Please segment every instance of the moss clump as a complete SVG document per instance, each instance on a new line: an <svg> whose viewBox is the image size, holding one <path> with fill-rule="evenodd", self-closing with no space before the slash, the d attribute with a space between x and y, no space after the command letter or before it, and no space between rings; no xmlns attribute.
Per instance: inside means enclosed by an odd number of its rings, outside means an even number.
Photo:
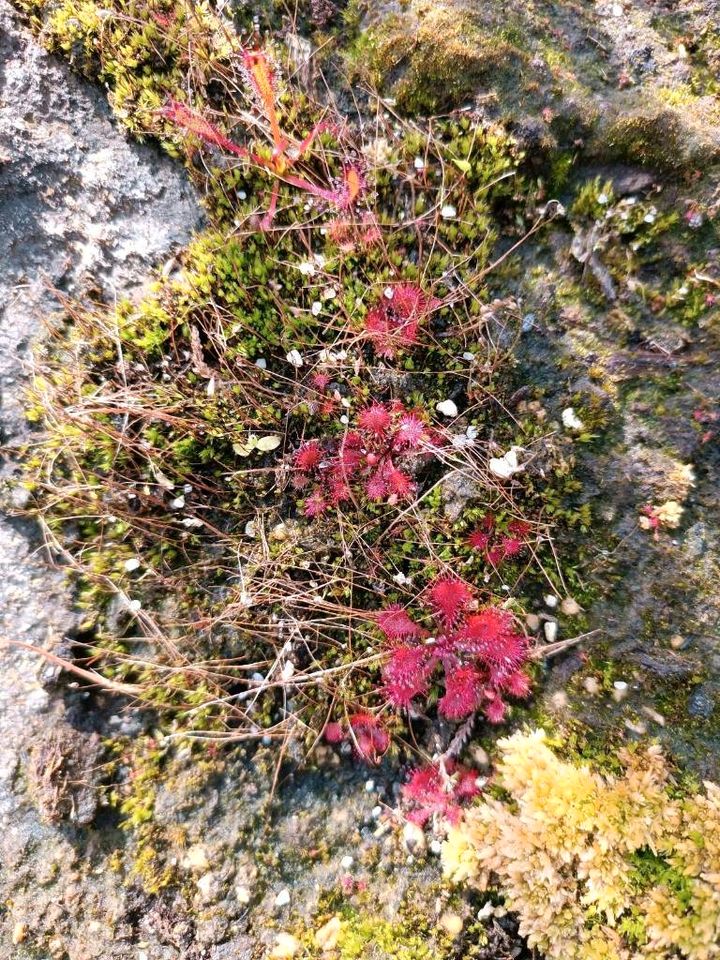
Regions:
<svg viewBox="0 0 720 960"><path fill-rule="evenodd" d="M518 38L503 30L490 34L470 11L423 0L413 0L403 14L392 15L378 25L370 27L356 42L351 54L352 62L360 69L367 70L376 86L394 99L402 112L432 114L455 107L485 84L489 89L501 86L517 75L527 56L513 41Z"/></svg>
<svg viewBox="0 0 720 960"><path fill-rule="evenodd" d="M429 942L429 932L427 923L402 921L392 922L369 914L357 913L349 916L342 925L337 944L341 960L428 960L439 955Z"/></svg>
<svg viewBox="0 0 720 960"><path fill-rule="evenodd" d="M717 956L720 931L720 887L717 882L720 864L720 787L707 783L705 794L677 797L672 790L667 767L657 747L620 756L626 769L622 776L599 775L589 768L560 760L547 745L545 735L540 730L499 741L504 756L498 770L498 783L508 794L467 811L463 824L451 830L442 855L447 874L457 881L471 880L483 886L496 879L508 905L520 918L520 933L549 958L622 960L630 956L669 960L679 954L690 960L704 960Z"/></svg>
<svg viewBox="0 0 720 960"><path fill-rule="evenodd" d="M192 70L195 95L200 102L207 101L207 84L225 68L237 47L208 3L189 3L184 0L112 0L101 5L90 0L20 0L19 4L31 17L48 48L65 54L78 71L108 86L110 102L116 114L133 132L144 133L158 125L154 114L168 96L183 98L186 76Z"/></svg>
<svg viewBox="0 0 720 960"><path fill-rule="evenodd" d="M601 131L601 136L591 145L591 150L606 158L628 163L647 166L662 171L686 169L692 165L713 162L718 156L718 145L707 133L706 126L718 123L717 115L707 115L707 104L699 99L694 105L686 103L681 107L671 108L660 103L643 108L636 108L619 116Z"/></svg>

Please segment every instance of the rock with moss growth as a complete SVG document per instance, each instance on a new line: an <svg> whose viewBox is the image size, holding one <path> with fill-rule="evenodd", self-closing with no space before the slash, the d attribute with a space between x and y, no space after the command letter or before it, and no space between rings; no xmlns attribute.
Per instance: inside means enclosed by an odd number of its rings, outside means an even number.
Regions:
<svg viewBox="0 0 720 960"><path fill-rule="evenodd" d="M384 96L394 99L400 112L411 114L436 113L471 103L490 116L510 123L528 146L544 148L558 144L575 149L587 142L593 155L671 170L714 161L720 154L720 116L708 66L714 54L705 17L710 3L700 3L678 13L669 24L636 3L621 5L603 2L580 8L567 0L550 5L537 0L492 0L483 4L466 0L447 0L437 3L415 0L405 5L367 5L358 0L352 6L360 27L347 56L356 73L372 81ZM702 36L690 50L682 42L687 36Z"/></svg>

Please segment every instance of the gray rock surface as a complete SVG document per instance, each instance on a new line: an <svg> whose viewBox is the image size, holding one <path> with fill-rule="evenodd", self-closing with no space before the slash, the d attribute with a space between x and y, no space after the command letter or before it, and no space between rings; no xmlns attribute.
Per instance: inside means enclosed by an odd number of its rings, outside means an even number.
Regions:
<svg viewBox="0 0 720 960"><path fill-rule="evenodd" d="M58 307L54 289L76 297L89 292L108 300L138 292L139 279L186 241L202 219L195 193L180 169L153 147L132 145L112 121L103 93L75 78L64 64L47 54L37 45L8 4L0 2L0 441L7 447L0 457L0 470L4 479L12 478L13 464L8 449L28 438L22 411L22 396L31 341ZM72 897L72 865L78 853L66 834L41 821L37 806L52 820L53 792L59 785L47 778L56 765L73 790L59 800L61 808L70 802L69 821L80 822L92 814L94 798L77 791L72 768L75 746L63 747L64 709L62 698L49 696L43 685L48 673L35 654L7 646L3 641L16 639L33 645L57 644L74 623L61 572L45 565L36 531L25 523L2 514L0 521L0 897L33 902L31 917L61 926L66 905L53 900ZM112 904L99 894L105 882L99 877L82 895L89 897L86 923L93 924ZM21 929L0 932L0 959L22 957ZM63 875L61 890L40 882L34 851L40 851L49 878L55 871ZM100 954L79 949L71 957L111 956L95 935ZM44 796L30 803L27 781ZM128 956L126 944L115 956ZM43 736L54 729L54 740Z"/></svg>

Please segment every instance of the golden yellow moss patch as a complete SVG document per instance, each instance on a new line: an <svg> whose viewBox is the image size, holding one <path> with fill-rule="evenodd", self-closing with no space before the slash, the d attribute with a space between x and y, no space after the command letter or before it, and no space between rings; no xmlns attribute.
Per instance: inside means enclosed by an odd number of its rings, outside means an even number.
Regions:
<svg viewBox="0 0 720 960"><path fill-rule="evenodd" d="M509 798L491 800L467 812L463 822L451 830L442 852L446 875L457 882L469 881L483 888L498 881L508 907L519 914L521 934L545 956L559 960L636 960L642 958L665 960L680 955L691 960L708 960L720 956L720 787L706 783L706 794L678 800L673 795L667 767L658 747L621 757L627 768L623 777L609 777L564 761L551 750L541 730L500 740L502 755L497 781Z"/></svg>

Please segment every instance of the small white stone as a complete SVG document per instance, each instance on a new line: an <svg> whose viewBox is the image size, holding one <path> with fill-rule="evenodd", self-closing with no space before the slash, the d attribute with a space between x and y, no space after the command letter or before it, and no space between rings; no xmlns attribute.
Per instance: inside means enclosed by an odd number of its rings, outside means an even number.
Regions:
<svg viewBox="0 0 720 960"><path fill-rule="evenodd" d="M246 905L250 902L251 898L251 894L249 889L244 886L239 886L235 888L236 898L241 905Z"/></svg>
<svg viewBox="0 0 720 960"><path fill-rule="evenodd" d="M465 361L471 362L475 360L475 354L469 351L462 354L462 359L467 360Z"/></svg>
<svg viewBox="0 0 720 960"><path fill-rule="evenodd" d="M489 468L491 473L497 477L503 479L509 479L516 473L524 470L524 466L518 462L518 453L523 452L521 447L514 446L501 457L489 459Z"/></svg>
<svg viewBox="0 0 720 960"><path fill-rule="evenodd" d="M495 911L495 907L491 902L487 902L477 913L477 919L481 921L489 918L493 915Z"/></svg>
<svg viewBox="0 0 720 960"><path fill-rule="evenodd" d="M563 690L557 690L551 697L551 703L554 708L558 710L563 710L568 706L569 700L567 693Z"/></svg>
<svg viewBox="0 0 720 960"><path fill-rule="evenodd" d="M183 492L187 494L191 493L193 491L193 487L191 484L187 483L183 485Z"/></svg>
<svg viewBox="0 0 720 960"><path fill-rule="evenodd" d="M381 816L382 812L382 807L379 805L377 805L372 808L371 815L373 819L377 819Z"/></svg>
<svg viewBox="0 0 720 960"><path fill-rule="evenodd" d="M134 571L140 568L141 564L140 560L136 558L131 558L126 560L124 566L125 571L129 573Z"/></svg>
<svg viewBox="0 0 720 960"><path fill-rule="evenodd" d="M275 945L269 955L270 960L292 960L302 948L300 941L292 935L286 932L281 932L276 935Z"/></svg>
<svg viewBox="0 0 720 960"><path fill-rule="evenodd" d="M352 856L346 855L341 859L340 864L341 868L345 870L349 870L353 866L354 860Z"/></svg>
<svg viewBox="0 0 720 960"><path fill-rule="evenodd" d="M441 209L441 215L443 219L452 219L456 217L457 213L456 207L450 204L445 204Z"/></svg>
<svg viewBox="0 0 720 960"><path fill-rule="evenodd" d="M427 848L427 841L423 829L417 824L411 821L407 821L403 829L403 843L407 852L414 856L419 856L424 854Z"/></svg>
<svg viewBox="0 0 720 960"><path fill-rule="evenodd" d="M425 166L424 160L420 157L415 157L413 163L415 170L420 171L424 170Z"/></svg>
<svg viewBox="0 0 720 960"><path fill-rule="evenodd" d="M442 852L442 844L439 840L435 839L430 842L430 850L433 854L438 855Z"/></svg>
<svg viewBox="0 0 720 960"><path fill-rule="evenodd" d="M544 597L545 604L550 608L553 609L558 606L558 597L554 595L549 594Z"/></svg>
<svg viewBox="0 0 720 960"><path fill-rule="evenodd" d="M473 441L478 437L479 433L478 428L472 425L467 427L466 434L468 440Z"/></svg>
<svg viewBox="0 0 720 960"><path fill-rule="evenodd" d="M393 299L394 293L394 291L392 287L386 287L384 291L384 297L388 299L389 300Z"/></svg>
<svg viewBox="0 0 720 960"><path fill-rule="evenodd" d="M207 901L211 899L216 885L215 879L212 873L209 872L202 875L197 881L197 887L203 899Z"/></svg>
<svg viewBox="0 0 720 960"><path fill-rule="evenodd" d="M255 364L258 368L263 370L267 368L267 360L263 357L256 359Z"/></svg>
<svg viewBox="0 0 720 960"><path fill-rule="evenodd" d="M170 506L174 509L180 509L184 508L185 504L185 500L184 496L179 496L171 501Z"/></svg>
<svg viewBox="0 0 720 960"><path fill-rule="evenodd" d="M613 684L613 691L612 695L614 700L619 703L623 701L627 696L629 692L629 686L627 682L623 681L615 681Z"/></svg>
<svg viewBox="0 0 720 960"><path fill-rule="evenodd" d="M647 732L647 725L643 720L635 721L625 718L624 723L625 727L632 732L640 736L644 736Z"/></svg>
<svg viewBox="0 0 720 960"><path fill-rule="evenodd" d="M314 316L318 316L322 310L322 303L316 300L312 302L311 308L311 312Z"/></svg>
<svg viewBox="0 0 720 960"><path fill-rule="evenodd" d="M203 526L203 521L197 518L190 517L186 517L181 520L182 525L188 528L199 528Z"/></svg>
<svg viewBox="0 0 720 960"><path fill-rule="evenodd" d="M567 616L576 616L581 612L581 608L578 602L574 599L570 597L566 597L562 602L560 608L562 613Z"/></svg>
<svg viewBox="0 0 720 960"><path fill-rule="evenodd" d="M437 411L448 417L456 417L458 414L458 408L454 401L447 399L436 404Z"/></svg>
<svg viewBox="0 0 720 960"><path fill-rule="evenodd" d="M304 364L303 357L297 349L293 349L286 354L286 359L291 365L297 369L301 368Z"/></svg>
<svg viewBox="0 0 720 960"><path fill-rule="evenodd" d="M546 621L543 626L545 637L548 643L554 643L557 637L558 625L556 621Z"/></svg>
<svg viewBox="0 0 720 960"><path fill-rule="evenodd" d="M128 604L128 611L135 613L141 610L142 604L140 600L134 599L136 600L131 600Z"/></svg>
<svg viewBox="0 0 720 960"><path fill-rule="evenodd" d="M24 705L29 711L36 712L43 712L48 706L50 701L50 697L47 691L41 688L36 688L24 696Z"/></svg>
<svg viewBox="0 0 720 960"><path fill-rule="evenodd" d="M649 706L645 705L641 707L642 712L650 718L654 722L659 725L664 727L666 722L665 717L660 713Z"/></svg>
<svg viewBox="0 0 720 960"><path fill-rule="evenodd" d="M285 888L278 893L276 897L274 902L276 907L281 908L287 906L290 902L291 898L289 890Z"/></svg>
<svg viewBox="0 0 720 960"><path fill-rule="evenodd" d="M584 428L584 423L576 414L572 407L567 407L562 412L562 420L563 426L567 429L579 431Z"/></svg>
<svg viewBox="0 0 720 960"><path fill-rule="evenodd" d="M293 676L295 671L295 667L292 661L288 660L285 663L281 672L281 679L286 682L290 680Z"/></svg>
<svg viewBox="0 0 720 960"><path fill-rule="evenodd" d="M322 291L321 296L323 300L331 300L335 299L337 295L337 291L332 287L327 287Z"/></svg>
<svg viewBox="0 0 720 960"><path fill-rule="evenodd" d="M371 779L365 782L365 792L369 793L373 792L375 788L375 781Z"/></svg>
<svg viewBox="0 0 720 960"><path fill-rule="evenodd" d="M244 528L245 535L252 537L256 537L256 524L254 520L249 520L246 524Z"/></svg>
<svg viewBox="0 0 720 960"><path fill-rule="evenodd" d="M242 190L241 189L238 193L238 199L243 200L247 199L247 195L246 191Z"/></svg>
<svg viewBox="0 0 720 960"><path fill-rule="evenodd" d="M302 261L298 266L299 272L306 276L313 276L316 271L316 266L314 262L310 261Z"/></svg>

